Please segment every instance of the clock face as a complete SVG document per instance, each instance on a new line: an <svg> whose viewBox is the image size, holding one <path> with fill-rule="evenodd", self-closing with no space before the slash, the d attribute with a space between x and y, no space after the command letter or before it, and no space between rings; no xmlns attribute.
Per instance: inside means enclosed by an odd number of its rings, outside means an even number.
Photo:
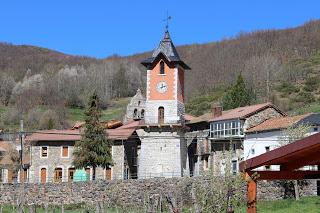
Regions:
<svg viewBox="0 0 320 213"><path fill-rule="evenodd" d="M166 82L164 81L162 81L158 83L156 88L159 93L165 93L167 91L168 87Z"/></svg>

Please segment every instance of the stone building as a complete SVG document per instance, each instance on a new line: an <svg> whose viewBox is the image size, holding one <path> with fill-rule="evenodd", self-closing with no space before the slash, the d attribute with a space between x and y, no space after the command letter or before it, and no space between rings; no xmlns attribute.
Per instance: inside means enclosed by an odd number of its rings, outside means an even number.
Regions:
<svg viewBox="0 0 320 213"><path fill-rule="evenodd" d="M126 123L130 121L131 120L137 120L144 119L145 115L145 105L146 99L143 95L140 89L138 89L134 97L132 97L129 104L127 105L126 114L124 118L124 123Z"/></svg>
<svg viewBox="0 0 320 213"><path fill-rule="evenodd" d="M248 129L258 125L268 119L273 118L286 116L286 114L284 113L271 103L264 103L223 111L221 106L217 105L213 105L212 112L203 115L190 121L187 125L191 129L186 135L188 139L188 148L190 173L193 175L199 175L206 171L211 170L217 175L223 173L227 164L228 163L235 174L238 170L238 165L241 160L243 160L243 143L245 136L245 131ZM226 153L231 153L231 156L227 156Z"/></svg>
<svg viewBox="0 0 320 213"><path fill-rule="evenodd" d="M29 173L30 159L28 153L29 155L29 147L25 146L24 149L24 153L27 154L23 156L23 169L20 168L20 161L19 154L21 149L20 148L20 141L14 139L10 141L1 141L0 139L0 183L16 183L27 182L29 178Z"/></svg>
<svg viewBox="0 0 320 213"><path fill-rule="evenodd" d="M186 131L185 125L184 88L184 71L190 69L180 58L176 49L171 39L168 31L166 31L163 38L160 42L159 46L152 52L152 57L145 60L141 63L147 68L146 106L145 122L137 132L141 142L141 147L139 157L138 178L163 177L179 177L183 176L185 170L188 170L187 155L187 144L184 135Z"/></svg>
<svg viewBox="0 0 320 213"><path fill-rule="evenodd" d="M73 152L75 143L81 139L80 129L73 129L71 130L52 130L38 131L27 138L30 145L30 161L29 182L61 182L72 181L75 170L73 163ZM124 125L114 129L106 129L107 136L112 142L111 152L114 165L109 168L104 168L98 167L96 170L96 179L119 179L136 178L137 170L137 153L139 142L139 140L135 133L135 130L139 124L139 121L132 121ZM92 180L92 168L84 168Z"/></svg>

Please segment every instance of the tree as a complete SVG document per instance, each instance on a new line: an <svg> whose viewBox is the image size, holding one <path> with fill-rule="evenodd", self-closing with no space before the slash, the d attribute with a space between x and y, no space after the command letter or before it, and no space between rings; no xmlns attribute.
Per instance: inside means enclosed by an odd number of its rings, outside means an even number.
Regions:
<svg viewBox="0 0 320 213"><path fill-rule="evenodd" d="M85 112L86 117L85 122L84 129L84 133L82 136L80 141L75 144L74 159L73 163L76 168L83 168L89 166L93 168L93 180L95 180L96 172L96 167L100 166L104 168L108 167L112 165L111 146L111 142L107 139L107 135L103 127L99 121L101 115L101 111L99 105L99 99L95 91L90 98L88 106Z"/></svg>
<svg viewBox="0 0 320 213"><path fill-rule="evenodd" d="M222 102L224 110L225 109L231 109L244 106L249 105L253 102L255 96L253 91L251 90L253 89L247 88L247 87L243 78L241 72L240 72L237 78L237 80L235 84L228 90L224 96Z"/></svg>

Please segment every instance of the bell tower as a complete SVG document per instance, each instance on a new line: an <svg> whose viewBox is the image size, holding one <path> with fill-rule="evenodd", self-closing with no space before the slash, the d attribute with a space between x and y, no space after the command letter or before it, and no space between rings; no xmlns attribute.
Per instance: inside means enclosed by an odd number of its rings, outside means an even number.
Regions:
<svg viewBox="0 0 320 213"><path fill-rule="evenodd" d="M184 171L188 171L187 150L187 144L183 134L185 134L184 117L185 108L184 105L184 71L190 69L180 58L176 49L172 41L167 26L164 36L159 45L153 52L152 56L141 63L147 68L147 79L145 111L145 123L141 125L140 129L136 130L141 142L141 146L139 159L138 178L141 179L155 177L183 177Z"/></svg>
<svg viewBox="0 0 320 213"><path fill-rule="evenodd" d="M182 61L172 41L168 30L166 29L164 36L159 45L153 52L152 56L141 63L147 68L146 106L145 124L184 124L184 113L185 109L184 104L184 72L191 68Z"/></svg>

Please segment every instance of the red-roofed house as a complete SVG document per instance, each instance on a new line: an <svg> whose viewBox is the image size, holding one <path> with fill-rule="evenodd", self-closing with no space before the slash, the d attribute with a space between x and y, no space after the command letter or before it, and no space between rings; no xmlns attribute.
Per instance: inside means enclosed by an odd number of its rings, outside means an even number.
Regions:
<svg viewBox="0 0 320 213"><path fill-rule="evenodd" d="M223 111L221 106L214 105L212 108L212 112L191 120L187 125L190 127L191 132L187 133L188 137L188 151L190 174L198 175L205 171L211 169L217 174L224 172L225 162L224 152L231 149L234 153L231 159L234 173L238 170L237 166L243 155L243 141L245 136L244 131L257 125L270 118L287 116L283 112L274 105L270 103L264 103L262 104L252 105L229 110Z"/></svg>
<svg viewBox="0 0 320 213"><path fill-rule="evenodd" d="M30 143L31 149L31 153L30 182L61 182L72 181L75 169L72 163L73 161L73 152L75 143L81 139L81 133L82 129L80 127L69 130L50 130L38 131L29 136L27 139ZM116 179L135 178L137 171L137 152L140 141L136 135L135 131L139 124L139 121L131 121L126 124L115 129L105 129L109 139L112 140L112 157L115 165L108 169L97 168L96 175L96 179ZM85 168L89 175L92 180L92 168Z"/></svg>
<svg viewBox="0 0 320 213"><path fill-rule="evenodd" d="M310 125L310 132L306 136L319 132L320 128L320 114L307 114L303 115L273 118L267 120L254 127L247 129L245 133L246 135L244 142L244 160L246 160L262 154L266 152L270 151L285 144L281 142L286 139L287 136L285 130L290 127L298 126L302 124L306 124ZM273 166L270 168L267 166L258 169L277 169L277 167Z"/></svg>

